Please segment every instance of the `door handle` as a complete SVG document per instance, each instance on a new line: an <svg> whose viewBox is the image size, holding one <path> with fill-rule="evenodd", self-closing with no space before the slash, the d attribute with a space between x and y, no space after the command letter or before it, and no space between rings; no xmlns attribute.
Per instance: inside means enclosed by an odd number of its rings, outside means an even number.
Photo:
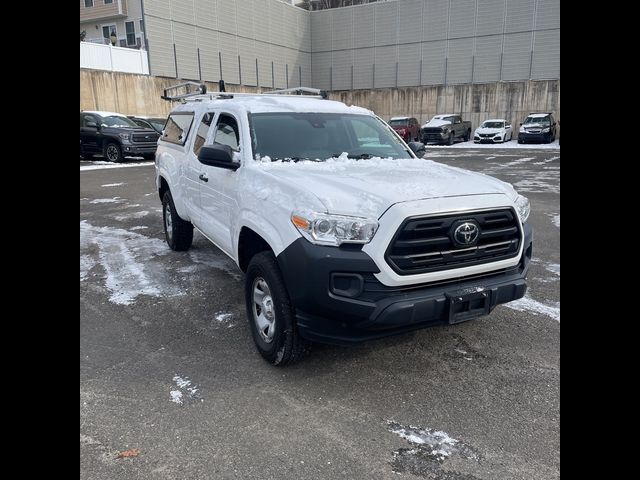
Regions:
<svg viewBox="0 0 640 480"><path fill-rule="evenodd" d="M208 176L207 178L204 174L200 174L199 177L199 179L205 182L208 182Z"/></svg>

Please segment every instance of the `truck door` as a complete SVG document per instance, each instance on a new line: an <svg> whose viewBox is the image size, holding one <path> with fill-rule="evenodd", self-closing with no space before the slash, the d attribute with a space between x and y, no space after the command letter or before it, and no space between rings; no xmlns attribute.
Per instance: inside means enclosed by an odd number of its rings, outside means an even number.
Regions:
<svg viewBox="0 0 640 480"><path fill-rule="evenodd" d="M200 188L201 210L200 228L205 235L227 254L233 257L232 252L231 226L232 222L231 215L237 208L237 203L234 195L237 178L237 171L201 164ZM239 123L235 116L229 113L220 113L215 120L215 127L210 134L210 144L228 145L239 158L241 141Z"/></svg>

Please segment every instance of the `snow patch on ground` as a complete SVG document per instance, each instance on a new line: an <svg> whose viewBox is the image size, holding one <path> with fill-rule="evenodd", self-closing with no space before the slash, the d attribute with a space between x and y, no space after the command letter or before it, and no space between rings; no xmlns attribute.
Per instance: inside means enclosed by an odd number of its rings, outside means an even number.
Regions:
<svg viewBox="0 0 640 480"><path fill-rule="evenodd" d="M526 294L523 298L504 304L507 307L517 311L533 313L534 315L541 314L548 316L560 322L560 305L558 301L555 306L547 305L533 299Z"/></svg>
<svg viewBox="0 0 640 480"><path fill-rule="evenodd" d="M128 229L131 231L146 229L148 229L148 227L146 226L135 226Z"/></svg>
<svg viewBox="0 0 640 480"><path fill-rule="evenodd" d="M80 171L84 171L104 169L123 168L135 167L146 166L151 166L155 165L155 162L137 162L122 164L114 164L110 162L94 162L90 165L80 165Z"/></svg>
<svg viewBox="0 0 640 480"><path fill-rule="evenodd" d="M560 228L560 215L558 214L552 217L553 224L557 227Z"/></svg>
<svg viewBox="0 0 640 480"><path fill-rule="evenodd" d="M96 227L84 220L80 222L80 241L81 249L86 249L92 246L97 246L99 263L104 269L106 274L105 285L110 292L109 300L114 303L122 305L129 305L135 302L136 298L141 295L160 297L180 295L184 293L174 285L164 267L156 264L152 261L155 256L164 255L170 252L163 241L119 228L107 227ZM85 259L85 268L91 263Z"/></svg>
<svg viewBox="0 0 640 480"><path fill-rule="evenodd" d="M453 438L443 431L438 431L434 429L411 426L404 426L392 420L387 422L389 431L398 435L408 441L411 448L402 448L393 452L392 468L395 473L406 472L425 477L438 479L453 478L441 476L446 472L440 467L446 458L456 454L464 460L479 461L480 457L475 449L457 439Z"/></svg>
<svg viewBox="0 0 640 480"><path fill-rule="evenodd" d="M184 404L183 403L182 396L183 398L182 392L178 390L172 390L174 391L170 391L171 401L180 405Z"/></svg>
<svg viewBox="0 0 640 480"><path fill-rule="evenodd" d="M477 144L470 140L466 142L459 142L452 145L427 145L427 151L433 148L444 149L510 149L537 150L541 149L548 150L559 150L560 146L557 140L548 144L518 144L515 137L512 141L499 144L492 144L488 143L484 144L478 143Z"/></svg>
<svg viewBox="0 0 640 480"><path fill-rule="evenodd" d="M80 255L80 282L86 279L90 270L98 263L89 255Z"/></svg>
<svg viewBox="0 0 640 480"><path fill-rule="evenodd" d="M113 187L126 185L126 183L125 182L122 182L118 183L114 183L101 185L101 187Z"/></svg>
<svg viewBox="0 0 640 480"><path fill-rule="evenodd" d="M151 212L147 211L138 211L140 212L135 212L130 214L113 216L113 218L119 221L124 221L132 219L137 219L142 218L146 216Z"/></svg>
<svg viewBox="0 0 640 480"><path fill-rule="evenodd" d="M225 322L231 318L232 318L233 314L229 313L220 312L215 315L215 319L219 322Z"/></svg>
<svg viewBox="0 0 640 480"><path fill-rule="evenodd" d="M560 276L560 264L554 264L548 263L550 264L545 264L545 269L552 273L553 273L558 276Z"/></svg>
<svg viewBox="0 0 640 480"><path fill-rule="evenodd" d="M180 405L183 405L185 400L190 401L198 400L203 401L203 399L199 397L198 393L200 389L195 385L192 385L191 380L187 377L183 377L177 374L174 374L173 381L179 389L170 391L171 401Z"/></svg>
<svg viewBox="0 0 640 480"><path fill-rule="evenodd" d="M105 198L95 199L90 202L92 204L113 203L122 203L124 200L119 197L114 197L112 198Z"/></svg>

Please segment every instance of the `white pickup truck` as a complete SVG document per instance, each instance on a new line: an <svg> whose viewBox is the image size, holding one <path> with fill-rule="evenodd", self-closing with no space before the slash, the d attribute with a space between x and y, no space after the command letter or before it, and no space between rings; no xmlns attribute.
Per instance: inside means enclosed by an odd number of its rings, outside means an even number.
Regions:
<svg viewBox="0 0 640 480"><path fill-rule="evenodd" d="M192 242L194 227L236 262L245 275L245 293L248 322L259 353L273 365L284 365L302 359L310 342L347 344L437 325L453 324L487 314L496 306L522 297L526 289L525 279L532 253L532 230L528 223L529 202L508 184L491 177L422 159L414 154L424 145L417 143L407 144L383 121L369 110L310 95L206 93L169 97L165 91L165 98L182 100L171 112L158 144L156 156L156 184L162 204L166 240L172 250L187 250Z"/></svg>

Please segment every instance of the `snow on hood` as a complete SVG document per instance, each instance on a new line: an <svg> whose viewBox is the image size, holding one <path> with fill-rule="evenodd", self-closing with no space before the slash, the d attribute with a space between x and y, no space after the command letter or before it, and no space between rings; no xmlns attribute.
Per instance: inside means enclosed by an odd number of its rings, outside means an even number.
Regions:
<svg viewBox="0 0 640 480"><path fill-rule="evenodd" d="M476 129L476 133L490 134L495 133L501 133L505 131L505 128L494 128L484 127L480 127Z"/></svg>
<svg viewBox="0 0 640 480"><path fill-rule="evenodd" d="M452 122L436 118L433 118L427 123L422 126L425 127L437 127L445 125L450 125L451 123Z"/></svg>
<svg viewBox="0 0 640 480"><path fill-rule="evenodd" d="M487 194L504 194L513 200L517 194L511 185L489 176L422 159L389 159L375 158L363 160L348 159L344 153L341 157L319 162L310 161L290 162L257 162L250 164L250 168L257 168L275 176L287 184L297 186L301 191L314 194L322 203L329 213L378 218L394 203L441 197Z"/></svg>

